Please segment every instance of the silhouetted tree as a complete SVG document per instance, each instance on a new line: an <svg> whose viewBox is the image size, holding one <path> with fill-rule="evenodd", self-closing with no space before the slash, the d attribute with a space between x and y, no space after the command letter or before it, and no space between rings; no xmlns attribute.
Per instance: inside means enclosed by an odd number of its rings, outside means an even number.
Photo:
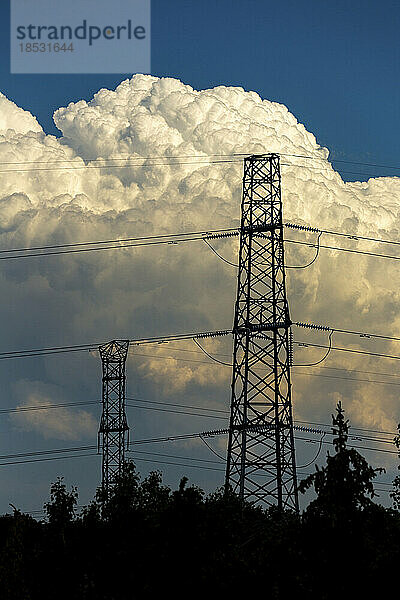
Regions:
<svg viewBox="0 0 400 600"><path fill-rule="evenodd" d="M325 467L317 467L315 472L300 483L299 490L303 492L310 488L314 489L316 496L303 513L303 551L308 563L313 565L312 570L306 567L304 577L306 589L311 589L315 593L320 589L319 600L359 595L364 596L373 585L367 569L372 567L374 552L371 539L379 540L379 531L375 531L373 525L379 518L378 507L372 500L376 495L374 491L373 479L385 469L371 467L363 456L354 448L347 446L349 427L340 401L336 409L336 415L332 415L335 453L331 455L328 451ZM330 577L335 566L340 570L340 576ZM325 585L329 579L329 587Z"/></svg>
<svg viewBox="0 0 400 600"><path fill-rule="evenodd" d="M8 600L129 600L134 597L149 598L165 595L167 590L173 590L174 597L216 595L267 594L271 600L283 600L289 597L311 600L336 600L340 598L378 596L397 589L397 566L400 561L400 513L373 503L373 480L379 469L372 469L358 453L347 445L349 427L339 402L333 421L335 454L328 456L326 465L304 481L300 486L302 490L313 488L317 496L301 516L291 511L278 511L276 507L265 508L241 501L232 491L219 490L209 495L183 477L176 491L163 484L161 473L156 471L141 479L132 462L127 462L123 473L107 497L98 489L95 498L77 517L76 512L77 490L67 490L62 477L50 486L50 501L44 505L49 522L35 520L15 509L14 514L0 517L0 599Z"/></svg>
<svg viewBox="0 0 400 600"><path fill-rule="evenodd" d="M101 508L102 518L107 521L111 520L114 522L126 520L136 509L138 505L139 487L140 477L133 462L129 460L125 462L122 474L117 477L114 485L109 489L108 493L100 487L96 491L96 500Z"/></svg>
<svg viewBox="0 0 400 600"><path fill-rule="evenodd" d="M39 528L39 524L31 517L22 513L14 507L14 514L1 517L0 532L0 598L10 600L30 600L31 597L29 581L32 574L32 559L35 559L35 550L32 541Z"/></svg>
<svg viewBox="0 0 400 600"><path fill-rule="evenodd" d="M75 515L75 508L77 504L78 493L76 487L72 487L71 491L67 491L66 486L63 481L63 477L58 477L56 482L52 484L50 488L50 501L44 504L44 509L50 525L60 528L64 527L74 519Z"/></svg>
<svg viewBox="0 0 400 600"><path fill-rule="evenodd" d="M393 505L396 510L400 511L400 475L397 475L393 481L393 489L390 495L393 501ZM395 446L400 450L400 423L397 427L398 431L398 435L395 436L394 441ZM398 469L400 470L400 465L398 465ZM400 459L400 452L399 457Z"/></svg>
<svg viewBox="0 0 400 600"><path fill-rule="evenodd" d="M316 471L301 482L298 489L302 494L308 489L313 487L317 496L307 507L306 514L324 517L330 520L333 525L339 522L343 523L351 519L355 512L371 506L373 497L376 496L373 485L373 480L378 473L385 472L383 468L372 468L361 454L356 449L347 447L348 433L349 428L348 421L344 417L344 411L339 401L336 410L336 416L332 414L333 424L332 432L337 436L333 439L335 454L327 454L326 466L320 468L316 465Z"/></svg>

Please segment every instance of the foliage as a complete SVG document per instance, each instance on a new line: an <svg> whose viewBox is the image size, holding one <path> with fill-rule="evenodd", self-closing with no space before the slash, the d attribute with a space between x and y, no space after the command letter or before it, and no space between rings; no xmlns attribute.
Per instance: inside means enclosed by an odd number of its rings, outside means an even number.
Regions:
<svg viewBox="0 0 400 600"><path fill-rule="evenodd" d="M78 494L76 488L72 488L68 493L62 477L58 477L56 482L51 485L50 490L50 501L44 504L44 509L50 524L59 527L63 527L74 519L75 515L75 509L77 502Z"/></svg>
<svg viewBox="0 0 400 600"><path fill-rule="evenodd" d="M349 428L348 421L344 417L344 410L339 402L336 409L336 415L332 415L333 425L332 431L336 436L333 441L335 455L327 454L326 466L320 468L316 465L316 471L301 482L298 489L302 494L308 489L313 487L317 496L309 505L306 512L310 516L326 517L333 524L345 523L353 519L356 512L371 507L372 499L375 495L373 484L373 479L380 473L385 471L381 468L373 469L366 460L356 449L347 447L348 433Z"/></svg>
<svg viewBox="0 0 400 600"><path fill-rule="evenodd" d="M400 513L374 504L373 480L377 472L360 455L347 445L349 427L340 403L333 419L335 454L328 456L326 465L300 484L301 491L314 488L316 497L302 515L278 510L274 506L266 509L242 502L231 490L219 489L209 495L183 477L175 491L164 484L159 470L142 479L131 461L127 462L122 474L107 496L100 487L91 502L77 515L77 488L67 489L62 477L50 486L50 499L45 505L47 521L38 522L14 508L14 514L0 517L0 598L14 600L125 600L163 596L172 591L175 597L213 595L266 594L273 600L284 600L292 595L299 599L322 600L376 595L397 590L397 567L400 557Z"/></svg>
<svg viewBox="0 0 400 600"><path fill-rule="evenodd" d="M393 505L395 509L400 511L400 475L397 475L393 481L393 489L390 495L393 501ZM396 447L400 450L400 424L398 424L398 435L395 436L394 441ZM400 471L400 464L398 468ZM400 459L400 452L399 457Z"/></svg>

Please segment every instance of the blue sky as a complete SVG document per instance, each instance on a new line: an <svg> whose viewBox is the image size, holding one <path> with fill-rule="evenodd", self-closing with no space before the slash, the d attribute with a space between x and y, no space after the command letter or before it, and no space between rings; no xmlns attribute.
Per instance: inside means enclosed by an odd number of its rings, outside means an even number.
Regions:
<svg viewBox="0 0 400 600"><path fill-rule="evenodd" d="M378 4L369 0L354 0L350 3L345 0L284 0L277 2L265 0L152 0L152 75L176 77L198 89L222 85L233 85L256 91L264 98L284 103L318 140L329 148L335 158L388 165L400 164L400 146L398 134L400 127L399 31L400 27L400 6L396 1L384 0ZM128 75L11 75L9 71L9 2L1 2L1 91L18 104L34 113L47 133L58 133L52 122L52 112L58 107L82 98L89 99L101 87L113 88ZM363 178L346 171L362 169L338 164L345 180ZM394 171L362 167L370 175L387 175Z"/></svg>

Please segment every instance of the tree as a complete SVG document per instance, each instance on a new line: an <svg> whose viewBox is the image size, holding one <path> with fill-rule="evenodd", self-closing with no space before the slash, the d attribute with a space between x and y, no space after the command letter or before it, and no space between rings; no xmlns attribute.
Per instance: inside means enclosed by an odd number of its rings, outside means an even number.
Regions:
<svg viewBox="0 0 400 600"><path fill-rule="evenodd" d="M0 597L9 600L31 600L31 595L29 589L31 574L32 560L36 559L33 540L36 536L40 525L31 517L22 513L22 512L11 505L14 511L13 515L5 515L0 518Z"/></svg>
<svg viewBox="0 0 400 600"><path fill-rule="evenodd" d="M397 475L393 481L393 491L389 494L393 501L393 505L395 509L400 510L400 475ZM396 447L400 450L400 423L397 427L398 431L398 435L394 439L394 443ZM398 468L400 471L400 464ZM399 457L400 459L400 452Z"/></svg>
<svg viewBox="0 0 400 600"><path fill-rule="evenodd" d="M138 505L138 496L140 477L133 462L130 459L124 462L124 468L107 494L100 486L96 493L96 501L100 507L102 518L107 521L119 521L123 523L136 509Z"/></svg>
<svg viewBox="0 0 400 600"><path fill-rule="evenodd" d="M78 495L76 487L72 487L71 491L67 491L66 486L63 481L63 477L58 477L55 483L51 484L50 491L50 501L44 504L44 509L50 524L62 528L69 523L72 522L75 516L75 509L77 502Z"/></svg>
<svg viewBox="0 0 400 600"><path fill-rule="evenodd" d="M300 483L298 490L302 493L313 486L318 497L308 505L306 512L308 515L320 516L330 520L333 525L348 522L357 511L361 511L371 506L373 497L376 496L373 485L373 479L380 473L385 471L381 468L372 468L365 459L356 449L347 447L348 434L349 428L348 421L344 417L344 409L339 401L336 410L336 416L332 415L333 423L333 432L336 436L333 441L335 454L331 456L328 451L326 466L322 468L316 467L316 471Z"/></svg>

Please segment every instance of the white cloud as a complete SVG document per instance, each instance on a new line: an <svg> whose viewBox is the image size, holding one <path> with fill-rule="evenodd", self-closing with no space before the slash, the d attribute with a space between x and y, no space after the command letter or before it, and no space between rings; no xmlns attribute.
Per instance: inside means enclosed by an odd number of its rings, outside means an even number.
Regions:
<svg viewBox="0 0 400 600"><path fill-rule="evenodd" d="M170 391L176 392L184 390L189 384L203 386L213 385L217 387L224 386L228 387L231 376L231 371L228 366L230 358L223 355L223 361L222 369L218 363L210 361L192 342L181 342L178 349L176 341L174 344L152 345L146 347L140 346L131 346L130 359L138 364L139 371L147 379L163 387L166 394ZM217 354L222 344L216 338L206 341L208 352L218 361L222 361Z"/></svg>
<svg viewBox="0 0 400 600"><path fill-rule="evenodd" d="M400 178L374 178L367 182L344 183L327 161L328 153L283 105L261 99L256 93L224 86L198 92L176 80L139 75L121 83L115 91L100 90L89 104L83 100L55 112L55 121L62 133L61 139L43 134L34 119L1 96L5 117L0 123L0 161L34 161L34 171L9 166L15 173L1 173L0 244L2 248L232 227L239 223L242 165L238 163L203 164L192 156L217 159L214 155L269 152L313 156L315 161L283 156L282 164L284 219L351 233L400 239ZM3 339L7 347L33 346L39 338L45 343L69 343L231 327L236 289L235 270L218 260L201 242L179 246L132 249L2 263L0 308L6 324ZM310 269L288 271L288 291L293 319L400 335L400 276L394 262L324 251ZM182 393L197 386L198 397L213 387L215 396L229 394L229 380L223 368L142 357L136 363L135 374L153 394ZM392 426L399 417L394 394L374 405L374 393L356 383L345 392L351 418L368 426ZM297 377L294 393L295 413L305 417L332 412L333 392L342 383L328 379ZM83 370L52 372L48 358L43 380L51 376L58 385L69 391L73 380L83 385L88 374ZM313 250L287 244L287 264L303 264L313 254ZM364 370L391 370L387 363L353 357L341 362L344 366L363 365ZM373 251L382 249L377 245L323 236L322 241ZM237 239L215 242L222 254L235 262ZM136 158L146 158L132 167L96 169L102 158L115 159L114 164L126 164ZM319 353L296 349L296 361L307 362ZM362 348L377 348L369 340L357 340ZM329 365L340 365L342 358L332 353ZM175 162L145 157L177 156ZM305 239L300 233L286 232L287 237ZM226 353L227 340L220 347L206 346ZM337 343L350 344L352 339L340 337ZM299 339L311 334L295 331ZM73 170L57 168L72 165L79 168ZM386 351L389 345L382 343L379 348Z"/></svg>
<svg viewBox="0 0 400 600"><path fill-rule="evenodd" d="M38 123L35 117L15 104L4 96L4 94L0 93L0 131L7 132L10 128L14 133L27 134L30 132L42 132L42 128ZM11 136L13 132L9 132Z"/></svg>
<svg viewBox="0 0 400 600"><path fill-rule="evenodd" d="M19 396L23 398L22 402L18 403L17 412L11 414L11 419L18 429L38 433L46 438L65 440L81 440L94 437L99 426L92 415L84 410L73 408L47 408L61 402L48 394L55 391L53 386L45 385L40 382L20 381L17 386Z"/></svg>

